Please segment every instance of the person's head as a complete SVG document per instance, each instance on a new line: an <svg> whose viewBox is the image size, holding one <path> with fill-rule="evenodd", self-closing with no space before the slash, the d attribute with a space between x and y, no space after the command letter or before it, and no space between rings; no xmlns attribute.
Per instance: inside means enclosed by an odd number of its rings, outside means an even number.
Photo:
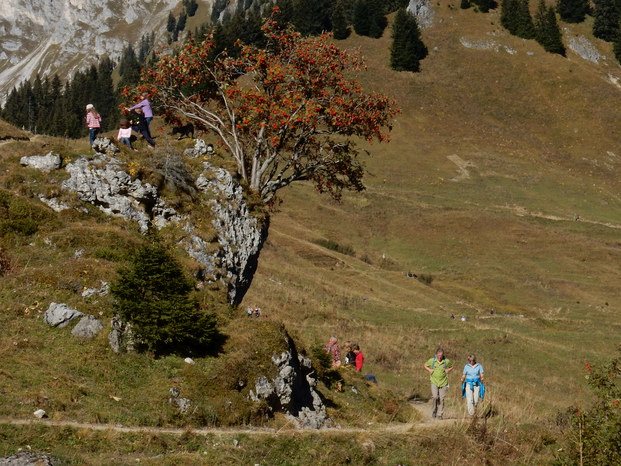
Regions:
<svg viewBox="0 0 621 466"><path fill-rule="evenodd" d="M124 119L120 119L119 126L123 128L127 128L129 125L129 124L128 120L123 118Z"/></svg>
<svg viewBox="0 0 621 466"><path fill-rule="evenodd" d="M144 92L141 94L141 98L144 100L147 100L148 98L148 93Z"/></svg>
<svg viewBox="0 0 621 466"><path fill-rule="evenodd" d="M86 110L87 112L91 112L95 111L94 105L92 104L87 104L86 106Z"/></svg>
<svg viewBox="0 0 621 466"><path fill-rule="evenodd" d="M352 350L352 345L351 341L347 341L343 343L342 346L346 352L348 352Z"/></svg>
<svg viewBox="0 0 621 466"><path fill-rule="evenodd" d="M338 341L338 339L336 335L332 335L330 338L330 342L333 343L339 342Z"/></svg>
<svg viewBox="0 0 621 466"><path fill-rule="evenodd" d="M440 360L444 359L444 350L442 348L438 348L436 351L436 356L438 360Z"/></svg>
<svg viewBox="0 0 621 466"><path fill-rule="evenodd" d="M476 356L473 354L469 354L468 357L468 362L472 365L476 364Z"/></svg>
<svg viewBox="0 0 621 466"><path fill-rule="evenodd" d="M353 344L352 346L352 350L354 353L358 353L360 352L360 348L358 344Z"/></svg>

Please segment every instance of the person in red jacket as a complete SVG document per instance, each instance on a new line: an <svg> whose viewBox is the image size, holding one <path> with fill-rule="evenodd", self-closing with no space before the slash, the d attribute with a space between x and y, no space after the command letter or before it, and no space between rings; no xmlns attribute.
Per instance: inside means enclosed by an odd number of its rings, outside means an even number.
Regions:
<svg viewBox="0 0 621 466"><path fill-rule="evenodd" d="M356 371L361 371L363 365L364 359L363 353L361 352L358 344L354 344L352 347L352 350L356 356L355 361Z"/></svg>

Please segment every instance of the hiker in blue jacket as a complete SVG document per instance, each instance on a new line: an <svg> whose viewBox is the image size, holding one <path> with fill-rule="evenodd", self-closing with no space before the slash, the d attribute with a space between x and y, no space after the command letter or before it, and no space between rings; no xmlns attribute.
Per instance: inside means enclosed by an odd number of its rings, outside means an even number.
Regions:
<svg viewBox="0 0 621 466"><path fill-rule="evenodd" d="M485 388L482 382L484 375L484 370L482 365L477 362L474 354L470 354L468 357L468 364L465 365L461 379L462 383L462 398L465 397L467 402L467 408L470 416L474 416L476 412L476 407L479 401L483 399L485 394Z"/></svg>

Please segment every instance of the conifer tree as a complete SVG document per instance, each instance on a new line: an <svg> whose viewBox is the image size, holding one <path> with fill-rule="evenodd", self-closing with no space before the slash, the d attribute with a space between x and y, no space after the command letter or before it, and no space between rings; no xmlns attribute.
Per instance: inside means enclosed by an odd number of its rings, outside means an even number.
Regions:
<svg viewBox="0 0 621 466"><path fill-rule="evenodd" d="M276 5L279 9L279 13L277 17L278 21L284 24L292 23L293 21L294 12L293 1L291 0L277 0Z"/></svg>
<svg viewBox="0 0 621 466"><path fill-rule="evenodd" d="M169 33L172 33L176 28L176 20L172 12L170 12L168 17L167 24L166 28Z"/></svg>
<svg viewBox="0 0 621 466"><path fill-rule="evenodd" d="M410 13L405 9L399 9L396 15L392 30L391 63L391 67L398 71L411 71L416 72L420 71L420 61L427 56L428 51L422 40L415 16Z"/></svg>
<svg viewBox="0 0 621 466"><path fill-rule="evenodd" d="M156 356L168 354L204 354L212 348L218 335L214 316L201 310L196 300L191 297L192 283L185 275L180 265L170 253L167 247L154 238L149 238L147 242L138 248L129 266L118 271L118 279L111 284L111 293L115 300L115 308L123 320L131 324L138 345L137 349L152 352Z"/></svg>
<svg viewBox="0 0 621 466"><path fill-rule="evenodd" d="M355 33L362 36L369 36L370 28L370 15L369 6L366 0L357 0L355 5L354 12L354 20L353 24Z"/></svg>
<svg viewBox="0 0 621 466"><path fill-rule="evenodd" d="M490 9L496 8L497 4L496 4L495 0L472 0L472 4L473 2L477 6L479 11L485 13L489 12Z"/></svg>
<svg viewBox="0 0 621 466"><path fill-rule="evenodd" d="M621 65L621 34L617 34L617 35L613 43L613 52L616 58Z"/></svg>
<svg viewBox="0 0 621 466"><path fill-rule="evenodd" d="M522 38L527 39L531 39L535 38L536 33L529 7L529 0L518 0L518 16L516 19L516 24L515 35Z"/></svg>
<svg viewBox="0 0 621 466"><path fill-rule="evenodd" d="M619 32L620 10L617 0L595 0L593 31L594 36L601 39L609 42L614 40Z"/></svg>
<svg viewBox="0 0 621 466"><path fill-rule="evenodd" d="M383 4L382 0L366 0L369 5L369 11L371 15L370 21L369 36L373 38L377 38L381 37L388 23L383 8Z"/></svg>
<svg viewBox="0 0 621 466"><path fill-rule="evenodd" d="M589 0L558 0L557 7L557 11L559 14L562 21L569 23L580 23L584 21L586 16L590 9Z"/></svg>
<svg viewBox="0 0 621 466"><path fill-rule="evenodd" d="M184 30L186 25L187 17L186 13L182 12L180 14L176 24L175 29L179 32Z"/></svg>
<svg viewBox="0 0 621 466"><path fill-rule="evenodd" d="M469 9L471 6L470 0L461 0L460 7L462 9Z"/></svg>
<svg viewBox="0 0 621 466"><path fill-rule="evenodd" d="M536 38L537 42L541 44L546 52L555 53L565 56L565 48L562 41L562 35L556 19L556 14L553 7L546 7L544 0L540 0L535 18Z"/></svg>
<svg viewBox="0 0 621 466"><path fill-rule="evenodd" d="M332 13L332 4L331 0L293 0L293 15L292 22L298 31L304 35L317 35L325 31L332 31L332 26L330 18Z"/></svg>
<svg viewBox="0 0 621 466"><path fill-rule="evenodd" d="M343 0L337 0L331 17L334 38L337 40L343 40L350 36L350 32L351 32L345 15L345 11L343 5Z"/></svg>

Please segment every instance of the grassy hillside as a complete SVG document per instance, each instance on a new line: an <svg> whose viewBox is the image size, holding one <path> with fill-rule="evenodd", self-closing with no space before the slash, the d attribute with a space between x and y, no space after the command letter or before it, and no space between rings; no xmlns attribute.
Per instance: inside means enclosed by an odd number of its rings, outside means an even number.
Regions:
<svg viewBox="0 0 621 466"><path fill-rule="evenodd" d="M47 139L1 145L1 186L39 227L29 237L5 236L1 245L15 267L2 278L0 418L28 419L36 407L45 406L53 420L159 427L269 426L281 429L278 435L228 432L177 435L166 432L97 432L82 427L0 426L0 456L30 447L49 451L74 464L203 464L292 464L327 463L380 464L549 462L565 444L557 425L558 414L592 402L584 377L584 363L595 365L610 358L619 339L621 297L621 155L618 104L620 90L612 83L621 70L612 60L593 65L570 51L567 59L545 53L537 43L512 37L498 27L498 11L488 15L457 9L457 2L437 4L435 26L422 32L430 52L419 75L388 70L389 29L379 41L355 36L339 44L347 48L360 48L370 68L362 78L365 87L393 96L402 108L388 145L371 145L366 190L335 203L302 184L286 189L280 209L272 214L270 230L253 285L238 311L216 304L222 329L229 337L220 358L204 358L191 367L175 356L154 361L137 355L112 355L104 335L84 344L42 324L40 314L53 299L82 304L76 290L113 278L120 259L113 253L131 248L141 240L135 228L91 210L88 214L55 214L31 196L54 190L63 175L46 176L18 166L19 156L54 149L73 157L87 149L87 142L70 143ZM331 414L345 430L328 433L291 433L286 418L265 419L264 412L232 388L241 373L251 381L283 343L275 336L281 322L306 351L326 343L331 334L359 343L366 358L364 372L376 374L378 386L367 385L359 376L343 370L345 392L336 392L334 384L319 384ZM439 429L426 426L407 400L428 397L428 378L421 366L440 344L456 364L447 401L447 417L460 420L465 416L457 380L468 353L474 352L487 371L489 419L483 426L448 422ZM177 385L198 404L190 417L179 417L166 402L170 386ZM85 312L111 314L109 299L86 303ZM260 305L266 318L252 323L243 315L247 305ZM495 41L491 50L466 48L461 42ZM583 25L566 30L566 36L586 33ZM604 54L610 55L609 45L594 41ZM73 257L79 247L88 250L84 257Z"/></svg>

